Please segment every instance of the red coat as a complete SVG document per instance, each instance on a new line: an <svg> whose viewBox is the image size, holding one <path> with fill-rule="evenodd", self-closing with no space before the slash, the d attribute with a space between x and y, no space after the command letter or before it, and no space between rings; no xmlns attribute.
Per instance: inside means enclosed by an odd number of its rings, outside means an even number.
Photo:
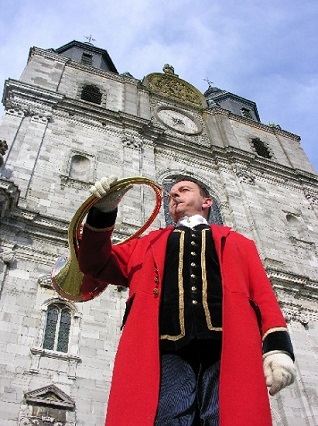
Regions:
<svg viewBox="0 0 318 426"><path fill-rule="evenodd" d="M173 227L151 232L146 236L121 245L110 246L110 232L102 231L96 232L85 227L79 257L80 268L86 275L105 282L120 285L129 286L132 307L123 331L116 356L106 421L106 426L126 426L130 425L153 426L157 410L160 381L159 341L159 309L161 288L164 272L164 264L167 239ZM268 426L272 425L267 389L265 382L262 363L262 337L269 332L277 330L286 330L286 324L271 286L257 252L254 242L226 227L211 225L221 269L223 292L223 336L219 393L220 409L220 426ZM255 313L249 302L251 298L259 306L262 316L262 332L260 333ZM83 285L82 292L89 299L88 292L93 289Z"/></svg>

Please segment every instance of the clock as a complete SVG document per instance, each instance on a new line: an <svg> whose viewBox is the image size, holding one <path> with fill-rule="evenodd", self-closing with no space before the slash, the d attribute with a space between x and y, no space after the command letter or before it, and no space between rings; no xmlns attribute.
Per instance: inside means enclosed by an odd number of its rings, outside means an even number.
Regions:
<svg viewBox="0 0 318 426"><path fill-rule="evenodd" d="M161 107L157 109L156 114L159 120L166 126L172 130L177 131L175 132L191 135L196 135L202 132L202 127L200 123L193 117L189 114L181 110L175 108L167 107Z"/></svg>

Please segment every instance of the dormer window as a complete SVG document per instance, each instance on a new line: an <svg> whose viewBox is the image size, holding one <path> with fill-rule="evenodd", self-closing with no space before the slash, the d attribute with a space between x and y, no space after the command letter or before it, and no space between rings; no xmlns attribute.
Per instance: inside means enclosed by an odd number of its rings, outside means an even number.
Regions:
<svg viewBox="0 0 318 426"><path fill-rule="evenodd" d="M93 56L92 54L84 53L86 52L82 53L81 62L82 63L86 65L92 65Z"/></svg>
<svg viewBox="0 0 318 426"><path fill-rule="evenodd" d="M251 119L253 118L251 114L251 113L250 109L244 107L242 108L241 109L241 113L242 117L248 118Z"/></svg>
<svg viewBox="0 0 318 426"><path fill-rule="evenodd" d="M85 85L82 90L81 95L81 99L83 100L97 104L101 105L102 95L102 94L100 90L97 86L93 85Z"/></svg>

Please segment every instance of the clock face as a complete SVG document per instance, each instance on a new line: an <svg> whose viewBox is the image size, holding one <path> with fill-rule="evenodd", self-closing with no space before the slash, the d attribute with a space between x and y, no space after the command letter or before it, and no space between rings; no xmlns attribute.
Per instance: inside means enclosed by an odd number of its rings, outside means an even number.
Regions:
<svg viewBox="0 0 318 426"><path fill-rule="evenodd" d="M198 134L202 131L201 126L196 120L185 113L176 109L168 108L161 108L157 110L157 116L162 123L171 129L177 132L192 135Z"/></svg>

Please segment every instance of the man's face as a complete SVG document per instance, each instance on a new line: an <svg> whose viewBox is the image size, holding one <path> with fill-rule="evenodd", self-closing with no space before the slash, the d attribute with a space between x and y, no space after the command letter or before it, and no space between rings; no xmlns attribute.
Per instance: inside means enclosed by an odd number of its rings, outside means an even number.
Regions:
<svg viewBox="0 0 318 426"><path fill-rule="evenodd" d="M169 200L169 212L174 222L176 222L180 219L185 216L192 216L198 214L206 218L207 219L209 209L212 204L212 199L201 195L199 186L195 183L190 181L183 181L179 182L172 186L170 193L171 196Z"/></svg>

